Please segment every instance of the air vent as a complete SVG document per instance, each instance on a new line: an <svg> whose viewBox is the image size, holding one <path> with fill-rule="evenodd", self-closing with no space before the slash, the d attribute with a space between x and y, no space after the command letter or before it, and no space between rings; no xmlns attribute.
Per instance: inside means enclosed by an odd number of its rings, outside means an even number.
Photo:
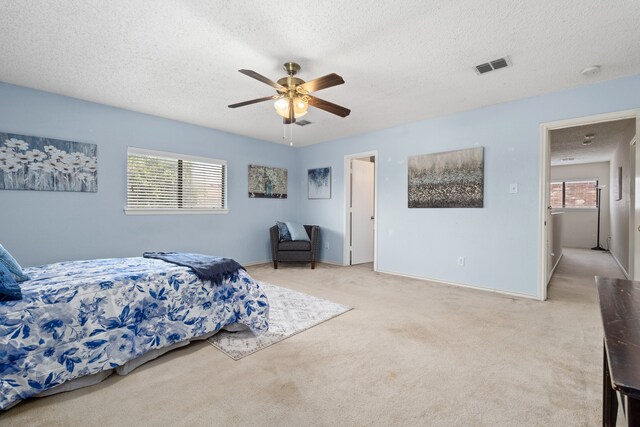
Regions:
<svg viewBox="0 0 640 427"><path fill-rule="evenodd" d="M313 123L307 120L299 120L295 122L296 125L301 126L305 126Z"/></svg>
<svg viewBox="0 0 640 427"><path fill-rule="evenodd" d="M479 74L483 74L488 72L493 71L493 69L489 63L484 63L486 64L482 64L475 67L477 73Z"/></svg>
<svg viewBox="0 0 640 427"><path fill-rule="evenodd" d="M481 64L474 67L475 72L479 75L487 73L499 69L508 67L512 65L508 56L503 58L499 58L486 63Z"/></svg>

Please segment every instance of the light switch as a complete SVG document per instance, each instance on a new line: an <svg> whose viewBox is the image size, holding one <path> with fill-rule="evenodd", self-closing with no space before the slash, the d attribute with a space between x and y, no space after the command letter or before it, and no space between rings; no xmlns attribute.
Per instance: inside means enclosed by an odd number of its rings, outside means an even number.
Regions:
<svg viewBox="0 0 640 427"><path fill-rule="evenodd" d="M511 183L509 187L509 193L513 193L512 194L518 193L518 184L516 183Z"/></svg>

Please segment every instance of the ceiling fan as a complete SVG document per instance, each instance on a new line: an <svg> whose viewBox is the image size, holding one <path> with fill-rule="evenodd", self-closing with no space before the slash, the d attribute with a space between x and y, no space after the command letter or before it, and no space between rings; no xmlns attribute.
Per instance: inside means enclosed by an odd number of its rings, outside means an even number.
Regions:
<svg viewBox="0 0 640 427"><path fill-rule="evenodd" d="M286 62L283 67L288 75L275 82L264 76L252 70L241 69L239 72L271 86L277 91L274 95L233 104L227 107L235 108L271 100L275 100L274 106L278 114L283 117L283 123L288 124L295 123L296 119L306 114L309 105L342 117L348 116L351 111L346 108L310 95L310 93L345 83L342 77L334 73L329 74L307 82L294 76L301 68L299 64L292 62Z"/></svg>

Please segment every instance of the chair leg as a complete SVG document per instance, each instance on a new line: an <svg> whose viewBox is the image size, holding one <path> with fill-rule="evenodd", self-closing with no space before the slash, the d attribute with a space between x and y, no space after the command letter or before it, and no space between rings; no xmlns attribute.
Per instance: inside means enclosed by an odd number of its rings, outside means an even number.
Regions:
<svg viewBox="0 0 640 427"><path fill-rule="evenodd" d="M312 261L311 264L311 269L315 269L315 261Z"/></svg>
<svg viewBox="0 0 640 427"><path fill-rule="evenodd" d="M277 260L273 260L274 269L278 269L278 262Z"/></svg>

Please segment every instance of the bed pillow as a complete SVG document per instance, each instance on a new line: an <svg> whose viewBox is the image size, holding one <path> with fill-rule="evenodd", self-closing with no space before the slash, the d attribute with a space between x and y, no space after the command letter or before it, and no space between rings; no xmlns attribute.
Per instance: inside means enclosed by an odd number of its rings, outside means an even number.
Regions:
<svg viewBox="0 0 640 427"><path fill-rule="evenodd" d="M3 263L0 263L0 301L18 300L22 298L21 290L12 273Z"/></svg>
<svg viewBox="0 0 640 427"><path fill-rule="evenodd" d="M309 236L304 226L301 224L290 222L285 222L286 225L289 231L291 238L291 240L296 241L310 241Z"/></svg>
<svg viewBox="0 0 640 427"><path fill-rule="evenodd" d="M278 227L279 231L279 240L282 241L290 241L292 240L291 235L287 226L286 223L277 221L276 223Z"/></svg>
<svg viewBox="0 0 640 427"><path fill-rule="evenodd" d="M18 263L0 243L0 264L3 264L13 275L16 282L20 282L31 279L30 277L24 274L21 267Z"/></svg>

